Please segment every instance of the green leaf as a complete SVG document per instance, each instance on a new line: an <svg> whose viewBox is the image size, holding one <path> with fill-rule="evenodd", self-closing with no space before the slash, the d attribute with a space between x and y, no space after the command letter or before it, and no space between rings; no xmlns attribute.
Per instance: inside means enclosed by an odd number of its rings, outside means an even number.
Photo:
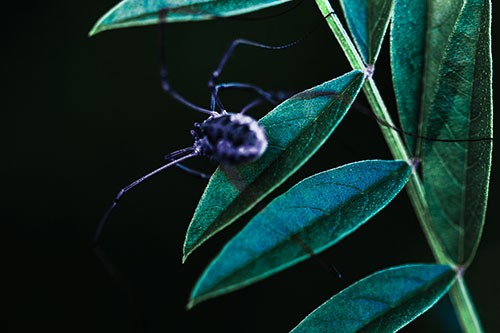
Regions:
<svg viewBox="0 0 500 333"><path fill-rule="evenodd" d="M468 0L465 4L449 41L439 73L439 79L434 99L427 118L422 125L423 135L434 138L445 139L487 138L493 137L492 120L492 111L491 22L491 2L486 0ZM434 229L449 258L458 265L468 265L471 261L479 242L485 218L491 165L492 141L466 142L439 142L426 140L422 142L422 168L424 187Z"/></svg>
<svg viewBox="0 0 500 333"><path fill-rule="evenodd" d="M394 332L406 325L434 305L448 290L455 280L455 273L450 266L433 264L415 264L390 268L376 273L350 286L331 298L306 317L292 332L390 332Z"/></svg>
<svg viewBox="0 0 500 333"><path fill-rule="evenodd" d="M222 251L206 270L198 282L191 296L190 306L202 301L242 287L269 276L328 248L358 228L389 203L405 185L411 173L411 167L407 162L374 160L354 163L317 174L300 182L284 194L275 199L263 210L252 219L245 228L226 245Z"/></svg>
<svg viewBox="0 0 500 333"><path fill-rule="evenodd" d="M382 41L387 29L393 9L394 0L340 0L348 25L357 47L364 59L366 64L374 65L378 56L381 47Z"/></svg>
<svg viewBox="0 0 500 333"><path fill-rule="evenodd" d="M356 70L298 94L285 101L260 120L260 124L265 128L268 141L268 149L256 162L235 167L220 166L212 176L199 203L188 229L184 245L184 261L190 253L217 232L231 223L250 209L264 197L283 182L308 160L327 139L344 116L361 88L365 77L363 73Z"/></svg>
<svg viewBox="0 0 500 333"><path fill-rule="evenodd" d="M136 26L157 24L160 10L169 9L164 21L168 22L178 22L185 21L204 20L239 15L255 11L287 2L292 0L242 0L238 1L226 0L123 0L101 17L91 30L88 36L91 36L106 30Z"/></svg>
<svg viewBox="0 0 500 333"><path fill-rule="evenodd" d="M452 32L463 4L463 0L429 0L425 1L405 0L396 0L394 8L394 15L391 33L391 60L394 86L399 112L399 116L403 129L411 133L423 135L419 131L419 122L428 108L435 91L436 85L439 75L439 66L443 57L449 37ZM405 137L410 153L415 154L417 147L417 138L407 135Z"/></svg>

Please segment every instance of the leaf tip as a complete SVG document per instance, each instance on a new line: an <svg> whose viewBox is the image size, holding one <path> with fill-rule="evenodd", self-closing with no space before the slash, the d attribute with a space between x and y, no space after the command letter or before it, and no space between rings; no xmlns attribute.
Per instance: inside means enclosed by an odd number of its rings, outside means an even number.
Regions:
<svg viewBox="0 0 500 333"><path fill-rule="evenodd" d="M193 248L189 248L187 244L185 243L183 247L183 251L182 262L183 265L185 263L188 257L189 257L193 250Z"/></svg>
<svg viewBox="0 0 500 333"><path fill-rule="evenodd" d="M99 23L99 22L95 24L89 32L88 35L89 38L92 37L102 31L101 27Z"/></svg>
<svg viewBox="0 0 500 333"><path fill-rule="evenodd" d="M188 304L186 306L186 310L188 310L188 311L192 309L198 302L197 303L196 299L190 298Z"/></svg>
<svg viewBox="0 0 500 333"><path fill-rule="evenodd" d="M204 243L207 238L202 238L196 239L193 243L189 234L189 229L187 234L185 240L183 247L183 255L182 262L184 263L191 254L203 243Z"/></svg>
<svg viewBox="0 0 500 333"><path fill-rule="evenodd" d="M194 245L190 245L186 243L185 243L183 248L183 252L182 263L185 263L187 259L192 253L194 250L198 248L198 246L202 243L195 243Z"/></svg>

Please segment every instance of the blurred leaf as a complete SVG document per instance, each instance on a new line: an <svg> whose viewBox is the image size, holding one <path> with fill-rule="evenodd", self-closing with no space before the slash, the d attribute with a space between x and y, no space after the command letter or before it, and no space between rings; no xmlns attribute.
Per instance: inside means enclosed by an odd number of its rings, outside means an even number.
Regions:
<svg viewBox="0 0 500 333"><path fill-rule="evenodd" d="M383 38L385 35L393 10L394 0L341 0L341 4L350 30L356 44L365 61L366 64L375 64L377 58L380 50Z"/></svg>
<svg viewBox="0 0 500 333"><path fill-rule="evenodd" d="M396 0L394 8L394 15L391 33L391 59L394 87L402 126L407 132L423 135L419 131L419 123L421 119L423 110L428 108L435 91L436 85L439 75L439 66L443 58L449 37L452 31L464 2L463 0L429 0L425 1L405 0ZM405 138L411 154L416 154L417 141L415 137L406 135Z"/></svg>
<svg viewBox="0 0 500 333"><path fill-rule="evenodd" d="M136 26L149 25L158 23L159 11L169 9L165 19L166 22L173 22L203 20L239 15L255 11L287 2L292 0L241 0L237 1L229 0L123 0L101 17L91 30L88 36L91 36L106 30Z"/></svg>
<svg viewBox="0 0 500 333"><path fill-rule="evenodd" d="M191 296L190 306L202 301L242 287L267 277L328 248L358 228L389 203L405 185L411 173L411 166L406 162L373 160L354 163L317 174L300 182L284 194L273 200L267 207L254 217L242 231L230 241L206 270L198 282Z"/></svg>
<svg viewBox="0 0 500 333"><path fill-rule="evenodd" d="M394 332L406 325L434 305L448 290L455 280L455 273L450 266L432 264L414 264L390 268L376 273L350 286L331 298L306 317L292 332L296 333L302 332Z"/></svg>
<svg viewBox="0 0 500 333"><path fill-rule="evenodd" d="M220 166L212 176L195 212L187 233L184 245L184 260L192 251L217 232L251 209L259 201L283 182L308 160L327 139L344 116L361 88L365 77L363 73L356 70L298 94L285 101L260 120L260 124L265 128L268 140L268 149L256 162L235 167Z"/></svg>
<svg viewBox="0 0 500 333"><path fill-rule="evenodd" d="M468 0L464 6L448 44L439 73L439 79L434 100L422 125L423 135L434 138L447 139L492 138L492 111L491 22L491 3L487 0ZM424 186L434 229L451 260L458 265L468 265L472 259L480 239L485 217L491 165L492 141L466 142L439 142L426 140L422 142L422 151L421 155Z"/></svg>

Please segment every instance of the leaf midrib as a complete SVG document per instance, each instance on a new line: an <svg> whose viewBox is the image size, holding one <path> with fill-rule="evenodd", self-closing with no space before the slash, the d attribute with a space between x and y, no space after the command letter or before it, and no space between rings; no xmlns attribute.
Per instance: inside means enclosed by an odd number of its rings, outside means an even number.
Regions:
<svg viewBox="0 0 500 333"><path fill-rule="evenodd" d="M306 132L317 120L319 118L328 111L333 104L339 100L343 103L341 98L359 79L364 77L361 72L357 74L360 76L352 80L342 91L342 93L336 95L328 104L316 117L312 118L313 120L299 132L299 134L282 150L278 153L277 157L270 162L253 180L246 185L243 191L236 189L238 193L234 198L218 216L214 219L212 224L206 229L204 231L198 239L203 241L200 242L188 252L185 254L188 254L192 252L211 236L221 230L234 221L252 209L262 198L266 196L280 185L293 173L304 164L304 158L288 173L286 177L281 177L282 179L271 187L266 191L258 195L258 198L254 200L244 210L240 210L237 214L230 218L226 218L226 222L221 222L217 223L219 217L226 212L231 205L240 198L243 193L250 187L261 179L263 174L271 167L276 164L284 152L291 146L297 142L302 137L302 133ZM213 233L210 228L215 225Z"/></svg>
<svg viewBox="0 0 500 333"><path fill-rule="evenodd" d="M357 200L364 195L368 195L371 193L381 184L389 181L392 176L404 172L404 168L399 168L394 172L373 184L367 189L359 193L355 194L342 204L336 207L327 215L322 215L315 219L311 220L310 224L288 236L276 245L262 252L260 256L253 258L244 265L237 268L211 288L213 291L216 286L223 284L228 279L234 276L240 271L253 264L257 261L285 243L288 242L296 243L291 239L302 233L307 231L315 225L322 222L322 220L330 218L332 211L341 210L346 206L350 205L353 201ZM298 257L273 269L266 271L247 280L243 280L236 285L231 285L211 292L205 293L203 298L211 297L211 294L223 294L226 289L233 289L230 287L237 287L239 285L247 285L261 278L266 273L272 274L282 269L289 267L294 263L301 261L311 255L305 252L303 256ZM315 255L325 250L325 246L314 249L311 248ZM339 238L334 244L327 244L326 248L332 246L343 238ZM354 231L366 221L366 220L360 223L352 232ZM339 236L342 237L351 232L347 232ZM274 232L278 234L275 230L269 229ZM316 253L315 250L319 250Z"/></svg>
<svg viewBox="0 0 500 333"><path fill-rule="evenodd" d="M415 290L407 295L407 297L402 297L399 301L395 302L393 306L390 306L382 311L378 313L367 322L363 324L364 325L358 329L362 329L370 324L382 319L384 317L391 312L395 310L399 307L409 303L415 298L418 298L418 295L426 291L435 287L442 281L446 280L447 274L445 274L450 272L445 272L430 280L425 282L425 284L421 287L419 287ZM399 277L389 277L392 279L400 278L409 279L408 277Z"/></svg>
<svg viewBox="0 0 500 333"><path fill-rule="evenodd" d="M468 193L467 189L468 179L467 174L468 170L469 158L469 145L470 144L466 143L468 149L465 149L464 167L465 173L464 182L464 189L462 193L462 199L460 219L460 230L463 230L459 234L460 240L458 257L460 262L464 262L465 252L465 205L467 201ZM470 132L471 128L470 124L471 120L474 95L475 80L476 74L477 69L476 62L478 56L478 52L480 48L479 44L480 40L479 39L482 28L484 11L486 7L483 0L482 5L481 12L479 16L480 21L478 28L475 33L475 41L474 46L475 48L473 62L473 72L472 81L470 85L470 102L468 115L467 130L467 137L472 137Z"/></svg>

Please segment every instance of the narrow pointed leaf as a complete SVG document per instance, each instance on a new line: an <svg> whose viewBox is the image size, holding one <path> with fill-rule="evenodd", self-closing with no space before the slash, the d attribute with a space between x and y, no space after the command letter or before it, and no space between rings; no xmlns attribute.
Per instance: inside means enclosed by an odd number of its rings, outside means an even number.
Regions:
<svg viewBox="0 0 500 333"><path fill-rule="evenodd" d="M199 203L188 229L184 245L184 259L203 242L253 207L260 200L283 182L308 160L327 139L344 116L352 103L364 81L364 74L359 71L354 71L298 94L285 101L260 120L260 124L265 128L268 140L268 149L256 162L236 167L220 166L212 176Z"/></svg>
<svg viewBox="0 0 500 333"><path fill-rule="evenodd" d="M394 86L398 107L399 115L403 129L411 133L423 135L419 131L419 121L427 116L423 110L427 110L434 94L438 77L439 66L443 58L449 37L452 32L463 4L464 0L428 0L424 1L406 0L396 0L394 8L394 16L391 31L391 60ZM417 149L417 138L407 135L405 137L410 153L415 154Z"/></svg>
<svg viewBox="0 0 500 333"><path fill-rule="evenodd" d="M296 333L303 332L394 332L406 325L434 305L449 289L455 280L455 273L450 266L431 264L415 264L390 268L376 273L352 285L331 298L306 317L292 332Z"/></svg>
<svg viewBox="0 0 500 333"><path fill-rule="evenodd" d="M394 0L341 0L342 7L350 30L357 47L364 59L366 64L375 64L377 58L391 17L394 4Z"/></svg>
<svg viewBox="0 0 500 333"><path fill-rule="evenodd" d="M300 182L284 194L272 201L267 207L254 217L242 231L230 241L206 270L198 282L191 296L190 306L203 300L217 296L242 287L271 275L311 256L333 245L358 228L389 203L405 185L411 172L411 166L405 161L392 161L373 160L354 163L317 174Z"/></svg>
<svg viewBox="0 0 500 333"><path fill-rule="evenodd" d="M493 136L492 129L491 42L490 38L491 2L486 0L468 0L464 6L452 35L439 72L439 79L435 96L427 119L422 125L424 136L445 139L488 138ZM456 264L467 265L472 259L480 239L485 217L491 165L492 140L475 142L446 142L426 141L422 142L422 169L424 186L434 229L448 256Z"/></svg>
<svg viewBox="0 0 500 333"><path fill-rule="evenodd" d="M101 17L94 26L89 34L91 36L106 30L136 26L158 24L159 10L169 10L164 20L167 22L175 22L201 20L205 20L244 14L287 2L292 0L244 0L240 1L222 0L123 0Z"/></svg>

